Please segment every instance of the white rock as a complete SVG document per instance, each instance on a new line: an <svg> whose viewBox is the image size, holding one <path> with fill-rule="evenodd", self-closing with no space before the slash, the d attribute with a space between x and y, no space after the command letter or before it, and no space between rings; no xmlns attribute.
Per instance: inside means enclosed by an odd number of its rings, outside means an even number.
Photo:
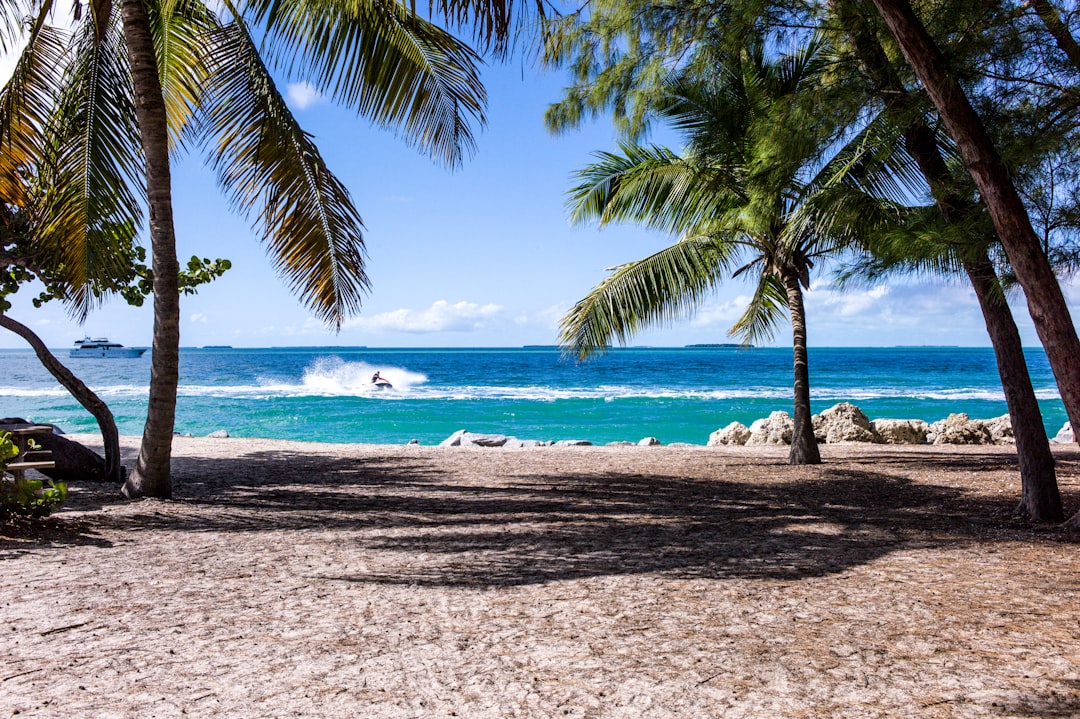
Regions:
<svg viewBox="0 0 1080 719"><path fill-rule="evenodd" d="M229 434L226 430L222 429L210 433L206 436L209 438L229 438Z"/></svg>
<svg viewBox="0 0 1080 719"><path fill-rule="evenodd" d="M660 446L661 442L655 437L646 437L638 441L637 446Z"/></svg>
<svg viewBox="0 0 1080 719"><path fill-rule="evenodd" d="M922 420L914 419L909 420L889 419L876 419L871 421L871 427L875 434L879 437L881 442L888 444L923 444L927 442L928 423Z"/></svg>
<svg viewBox="0 0 1080 719"><path fill-rule="evenodd" d="M741 423L736 421L731 423L723 428L717 430L710 435L707 446L745 445L751 436L751 430ZM759 420L756 424L763 421Z"/></svg>
<svg viewBox="0 0 1080 719"><path fill-rule="evenodd" d="M992 443L996 445L1008 445L1015 444L1015 438L1013 432L1010 415L1006 414L999 417L987 420L976 420L982 423L989 433Z"/></svg>
<svg viewBox="0 0 1080 719"><path fill-rule="evenodd" d="M1068 444L1075 443L1075 437L1071 425L1067 420L1057 434L1051 441L1052 443Z"/></svg>
<svg viewBox="0 0 1080 719"><path fill-rule="evenodd" d="M815 435L819 440L831 444L858 442L879 442L880 440L874 433L869 419L857 406L846 402L835 405L813 418L814 423Z"/></svg>
<svg viewBox="0 0 1080 719"><path fill-rule="evenodd" d="M637 446L633 442L625 441L614 441L606 444L606 446L614 447L619 446Z"/></svg>
<svg viewBox="0 0 1080 719"><path fill-rule="evenodd" d="M560 447L579 446L592 446L592 442L585 440L559 440L554 443L554 446Z"/></svg>
<svg viewBox="0 0 1080 719"><path fill-rule="evenodd" d="M746 443L747 446L762 445L775 445L790 444L793 432L793 419L786 411L774 411L765 420L756 420L750 429L751 434Z"/></svg>
<svg viewBox="0 0 1080 719"><path fill-rule="evenodd" d="M974 445L991 444L991 437L989 431L983 422L970 420L966 413L953 413L943 420L932 424L928 433L934 436L932 443L936 445L952 444L963 445Z"/></svg>
<svg viewBox="0 0 1080 719"><path fill-rule="evenodd" d="M500 434L477 434L466 432L460 437L460 446L495 447L500 447L506 444L508 437Z"/></svg>
<svg viewBox="0 0 1080 719"><path fill-rule="evenodd" d="M463 435L467 434L467 430L462 429L457 431L441 442L438 446L443 447L461 446L461 439Z"/></svg>

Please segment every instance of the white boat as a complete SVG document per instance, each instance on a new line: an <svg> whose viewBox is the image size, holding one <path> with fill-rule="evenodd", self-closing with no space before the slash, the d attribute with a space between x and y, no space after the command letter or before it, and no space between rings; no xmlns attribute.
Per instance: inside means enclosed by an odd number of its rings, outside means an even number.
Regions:
<svg viewBox="0 0 1080 719"><path fill-rule="evenodd" d="M127 348L120 344L112 342L105 338L92 339L87 337L82 340L76 341L77 348L70 350L70 357L95 358L138 358L148 350L144 348Z"/></svg>

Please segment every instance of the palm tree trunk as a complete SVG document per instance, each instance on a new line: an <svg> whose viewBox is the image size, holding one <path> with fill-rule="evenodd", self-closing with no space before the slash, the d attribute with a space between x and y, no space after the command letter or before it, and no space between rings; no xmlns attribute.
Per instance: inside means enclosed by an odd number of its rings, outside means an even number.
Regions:
<svg viewBox="0 0 1080 719"><path fill-rule="evenodd" d="M172 210L167 119L148 14L142 0L122 0L122 19L135 93L136 110L146 163L151 251L153 272L154 318L152 361L148 413L136 466L122 489L126 497L150 496L167 498L171 496L171 455L178 381L179 347L179 304L178 271Z"/></svg>
<svg viewBox="0 0 1080 719"><path fill-rule="evenodd" d="M123 479L118 432L113 415L106 404L53 355L38 336L29 328L5 314L0 313L0 326L19 335L31 345L42 364L63 387L89 412L95 417L102 435L105 457L105 472L104 481L119 482Z"/></svg>
<svg viewBox="0 0 1080 719"><path fill-rule="evenodd" d="M1025 293L1029 311L1052 368L1074 433L1080 442L1080 342L1060 287L1003 161L957 80L949 74L949 65L906 0L873 0L875 6L932 100L955 142L991 216L996 230Z"/></svg>
<svg viewBox="0 0 1080 719"><path fill-rule="evenodd" d="M1056 478L1054 463L1040 410L1023 353L1021 337L1002 294L994 267L987 256L976 262L965 261L964 266L980 304L988 332L992 341L1015 438L1022 484L1022 495L1018 510L1032 521L1057 523L1065 519Z"/></svg>
<svg viewBox="0 0 1080 719"><path fill-rule="evenodd" d="M789 455L789 464L797 465L806 464L821 464L821 459L819 449L813 429L811 412L807 341L803 295L798 274L793 271L784 273L783 278L787 294L789 312L793 335L794 379L794 426Z"/></svg>

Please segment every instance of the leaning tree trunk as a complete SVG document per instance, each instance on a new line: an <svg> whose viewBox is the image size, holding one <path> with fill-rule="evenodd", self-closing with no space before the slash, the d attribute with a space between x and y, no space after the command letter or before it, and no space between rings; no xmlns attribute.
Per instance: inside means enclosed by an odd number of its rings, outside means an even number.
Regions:
<svg viewBox="0 0 1080 719"><path fill-rule="evenodd" d="M171 497L171 454L179 370L179 304L178 271L172 210L167 118L158 72L150 22L143 0L122 0L122 20L134 87L136 111L145 156L153 272L154 320L151 375L147 418L136 466L124 486L123 493L130 498L142 496Z"/></svg>
<svg viewBox="0 0 1080 719"><path fill-rule="evenodd" d="M88 411L96 418L102 435L105 455L105 467L103 481L120 483L123 479L118 432L113 415L106 404L51 353L39 337L29 328L5 314L0 313L0 326L17 334L30 344L42 364L63 387Z"/></svg>
<svg viewBox="0 0 1080 719"><path fill-rule="evenodd" d="M1080 440L1080 342L1060 286L1032 227L1025 207L998 152L957 80L949 72L948 63L906 0L873 0L875 6L929 95L952 136L990 214L997 232L1026 296L1029 311L1050 363L1075 436Z"/></svg>
<svg viewBox="0 0 1080 719"><path fill-rule="evenodd" d="M1054 462L1042 417L1023 352L1021 337L1001 291L995 269L987 256L976 262L965 261L964 266L977 296L994 349L1015 438L1023 492L1018 510L1034 522L1060 523L1064 517L1061 498L1056 480Z"/></svg>
<svg viewBox="0 0 1080 719"><path fill-rule="evenodd" d="M1034 521L1059 522L1062 511L1053 458L1022 349L1021 339L1008 306L1003 300L996 272L984 250L981 257L963 263L977 296L994 350L1014 432L1022 485L1022 495L1019 510ZM921 103L908 92L872 29L848 1L832 0L831 4L847 29L853 47L876 92L893 118L903 124L907 149L917 162L944 220L956 225L966 214L978 210L974 202L956 192L956 184L940 150L935 132L919 111Z"/></svg>
<svg viewBox="0 0 1080 719"><path fill-rule="evenodd" d="M787 295L789 312L793 335L794 381L794 425L789 455L789 464L821 464L821 459L818 444L813 430L810 399L807 340L803 296L798 275L793 271L785 274L783 278Z"/></svg>

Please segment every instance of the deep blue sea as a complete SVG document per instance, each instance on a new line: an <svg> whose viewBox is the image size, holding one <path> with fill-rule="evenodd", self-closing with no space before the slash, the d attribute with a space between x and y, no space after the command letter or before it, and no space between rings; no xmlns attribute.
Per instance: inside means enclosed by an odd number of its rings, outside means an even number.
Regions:
<svg viewBox="0 0 1080 719"><path fill-rule="evenodd" d="M792 350L775 348L622 348L582 365L563 358L555 348L479 349L382 349L321 347L264 349L182 349L176 430L198 436L223 428L233 436L340 442L436 444L458 429L509 434L525 439L584 439L598 443L654 436L664 442L706 443L711 432L737 419L747 425L777 409L791 411ZM813 408L816 413L840 401L852 401L871 417L941 419L951 412L965 412L978 419L1007 413L993 355L989 348L811 348L810 363ZM0 417L21 416L33 421L55 423L68 432L96 431L95 421L41 367L30 350L0 350ZM151 354L135 359L68 359L66 349L56 353L111 406L122 434L140 435L145 417ZM1066 418L1043 351L1032 348L1026 353L1048 432L1055 434ZM375 390L369 382L377 370L394 384L393 390Z"/></svg>

